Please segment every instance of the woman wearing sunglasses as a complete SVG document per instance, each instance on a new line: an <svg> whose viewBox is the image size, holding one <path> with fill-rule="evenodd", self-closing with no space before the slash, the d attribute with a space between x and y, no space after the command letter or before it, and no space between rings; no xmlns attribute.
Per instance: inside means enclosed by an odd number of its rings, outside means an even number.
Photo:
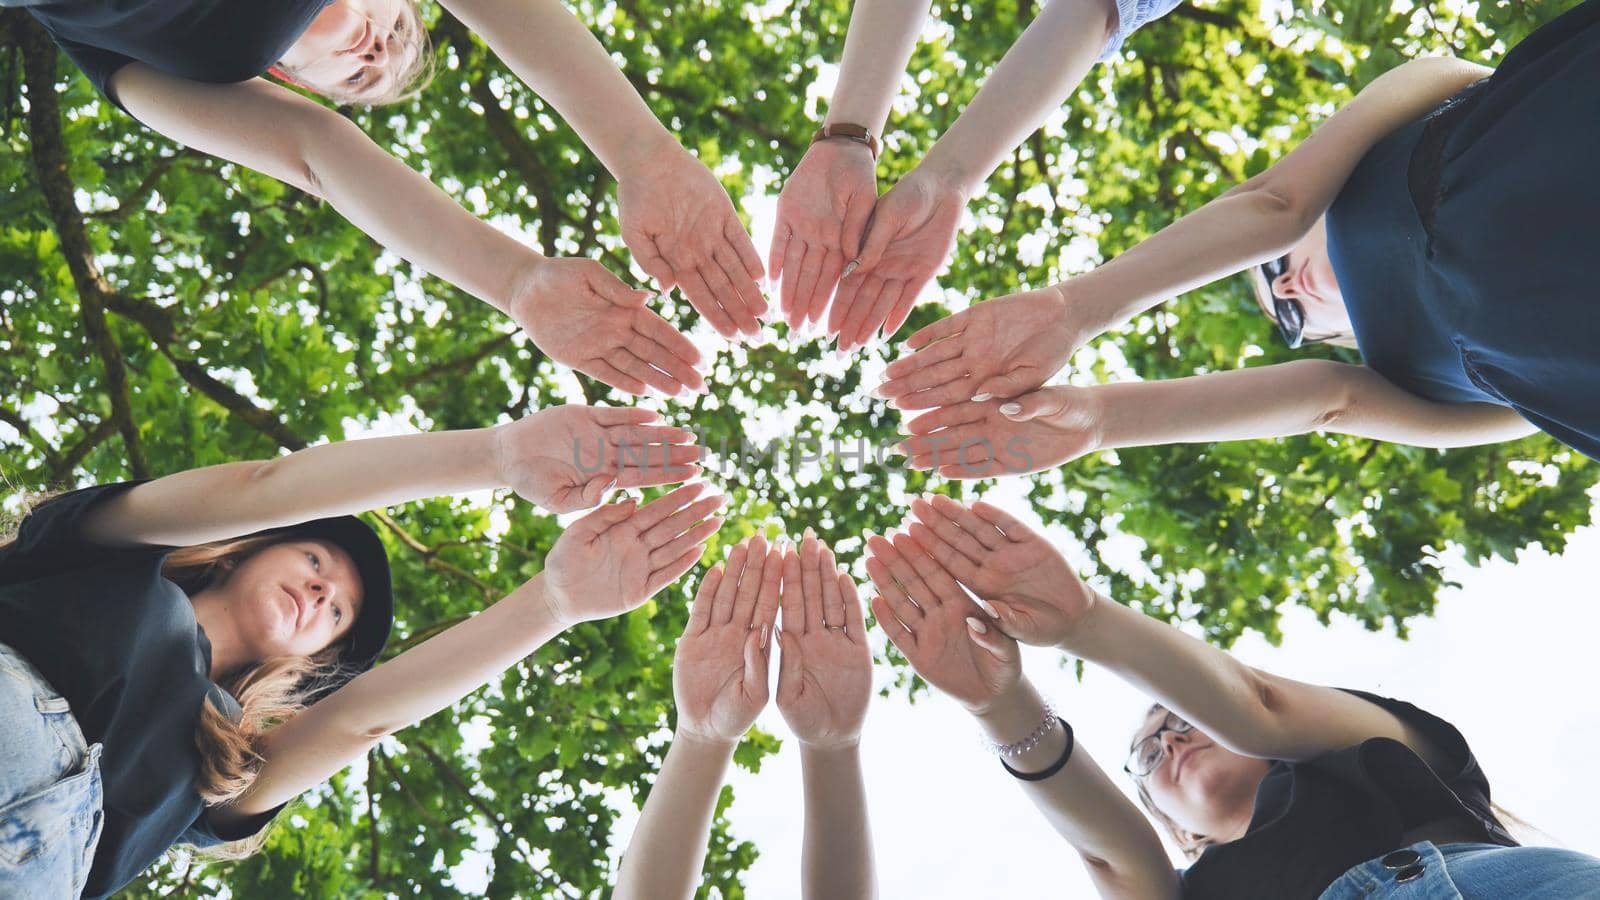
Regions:
<svg viewBox="0 0 1600 900"><path fill-rule="evenodd" d="M1519 846L1496 817L1488 780L1459 731L1442 719L1400 700L1299 682L1243 665L1224 652L1100 595L1079 581L1066 561L1043 537L999 509L981 502L968 507L940 496L914 501L907 534L869 537L867 571L881 594L871 602L876 619L918 673L973 714L1005 768L1057 832L1078 851L1102 897L1135 900L1355 900L1372 897L1553 900L1600 896L1600 859L1567 850ZM1023 674L1017 643L1051 646L1111 670L1156 698L1131 741L1125 766L1150 817L1182 848L1191 865L1175 872L1153 824L1077 743L1064 715L1048 705Z"/></svg>
<svg viewBox="0 0 1600 900"><path fill-rule="evenodd" d="M1382 75L1280 162L1092 272L1055 286L986 302L920 330L907 343L917 352L892 364L879 391L905 410L933 409L908 423L910 464L952 477L978 477L1043 469L1099 448L1243 439L1328 430L1435 448L1497 442L1542 430L1592 458L1600 458L1600 316L1593 315L1593 211L1600 207L1600 184L1591 174L1600 95L1587 88L1600 79L1600 2L1590 0L1543 26L1508 54L1498 71L1447 58L1415 60ZM1365 366L1313 360L1162 381L1089 387L1041 387L1086 340L1169 297L1243 270L1251 270L1263 306L1291 345L1329 339L1360 348Z"/></svg>
<svg viewBox="0 0 1600 900"><path fill-rule="evenodd" d="M326 201L379 243L511 316L549 357L630 394L653 388L668 395L703 389L700 353L689 340L644 305L651 294L632 289L594 260L548 258L465 210L419 172L381 149L347 116L261 77L268 73L342 105L375 105L406 99L418 93L435 57L414 0L290 0L261 4L184 0L0 0L0 6L23 6L34 18L4 10L0 26L53 71L30 67L30 83L54 81L52 39L109 100L154 130L191 148L262 172ZM516 74L562 115L618 181L620 233L644 271L666 290L677 285L721 335L755 334L765 306L757 281L762 275L761 261L722 184L664 128L591 32L558 2L507 3L494 0L449 0L443 5L486 42Z"/></svg>

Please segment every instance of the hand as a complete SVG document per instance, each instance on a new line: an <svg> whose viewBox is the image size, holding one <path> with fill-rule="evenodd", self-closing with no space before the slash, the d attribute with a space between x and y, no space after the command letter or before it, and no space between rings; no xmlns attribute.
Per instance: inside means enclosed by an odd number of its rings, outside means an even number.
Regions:
<svg viewBox="0 0 1600 900"><path fill-rule="evenodd" d="M538 262L510 302L509 313L548 357L629 394L644 395L648 386L672 396L688 390L704 392L706 384L697 368L703 363L699 350L685 337L643 304L652 294L629 288L596 261L584 259L546 258Z"/></svg>
<svg viewBox="0 0 1600 900"><path fill-rule="evenodd" d="M677 285L697 311L724 337L731 339L741 332L752 335L760 333L759 317L768 310L756 281L764 276L760 259L723 186L704 165L675 143L653 152L619 178L618 200L621 235L642 269L665 290Z"/></svg>
<svg viewBox="0 0 1600 900"><path fill-rule="evenodd" d="M544 593L552 615L564 628L580 622L613 617L641 606L650 597L688 571L703 554L705 541L722 525L721 517L706 518L726 500L720 494L696 500L706 485L694 483L679 488L640 508L633 499L605 506L574 522L558 539L546 558Z"/></svg>
<svg viewBox="0 0 1600 900"><path fill-rule="evenodd" d="M857 268L841 281L828 321L828 334L837 336L841 351L864 346L881 327L884 339L898 331L924 287L942 267L952 251L967 197L959 189L918 169L910 173L875 203Z"/></svg>
<svg viewBox="0 0 1600 900"><path fill-rule="evenodd" d="M635 408L605 408L574 405L547 408L525 418L494 427L494 452L498 480L526 499L551 512L562 513L596 506L611 487L631 488L680 482L699 473L699 448L693 445L694 433L682 428L654 425L659 416L653 411Z"/></svg>
<svg viewBox="0 0 1600 900"><path fill-rule="evenodd" d="M784 719L802 744L822 750L857 745L871 698L872 656L866 640L864 618L853 580L838 568L832 551L820 543L808 527L798 553L792 550L785 553L782 594L782 627L779 633L780 658L777 702Z"/></svg>
<svg viewBox="0 0 1600 900"><path fill-rule="evenodd" d="M769 550L764 539L758 535L732 548L726 564L713 567L701 581L684 633L677 646L673 666L673 681L678 717L677 732L716 742L737 742L751 726L768 701L768 665L772 627L777 615L783 554L775 549Z"/></svg>
<svg viewBox="0 0 1600 900"><path fill-rule="evenodd" d="M771 280L782 278L780 305L784 319L792 329L820 320L846 263L861 253L863 233L877 197L875 160L866 145L834 138L813 143L785 182L778 200L776 219L767 267Z"/></svg>
<svg viewBox="0 0 1600 900"><path fill-rule="evenodd" d="M1101 405L1094 387L1057 386L1045 388L1012 400L967 401L929 411L905 423L904 429L911 435L898 445L908 457L909 468L929 470L936 469L940 476L955 479L971 479L1026 474L1058 466L1101 447Z"/></svg>
<svg viewBox="0 0 1600 900"><path fill-rule="evenodd" d="M909 539L978 598L979 604L1004 634L1024 643L1041 646L1059 646L1094 603L1095 594L1083 584L1058 551L1045 538L1009 514L981 500L969 508L942 494L914 500L911 508L918 521L909 526Z"/></svg>
<svg viewBox="0 0 1600 900"><path fill-rule="evenodd" d="M1021 679L1021 664L1016 642L979 619L981 613L954 578L915 542L901 534L893 541L874 535L868 538L868 573L880 593L871 603L878 622L919 675L976 715L983 715Z"/></svg>
<svg viewBox="0 0 1600 900"><path fill-rule="evenodd" d="M1062 294L1051 287L983 302L918 330L906 342L915 352L888 365L885 382L875 392L900 409L921 409L945 406L968 400L1009 399L1034 390L1065 366L1081 342Z"/></svg>

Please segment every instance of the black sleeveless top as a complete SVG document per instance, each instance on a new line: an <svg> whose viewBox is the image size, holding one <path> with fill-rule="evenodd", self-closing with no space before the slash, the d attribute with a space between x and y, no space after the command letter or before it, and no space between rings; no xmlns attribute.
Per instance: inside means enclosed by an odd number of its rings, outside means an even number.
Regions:
<svg viewBox="0 0 1600 900"><path fill-rule="evenodd" d="M1489 783L1459 731L1447 722L1408 703L1359 691L1346 691L1381 706L1427 737L1449 763L1437 772L1403 743L1380 737L1302 763L1275 761L1256 792L1254 814L1243 838L1209 848L1181 876L1183 897L1192 900L1314 900L1347 869L1405 845L1401 836L1410 829L1442 820L1460 825L1457 829L1478 841L1509 846L1518 845L1491 811Z"/></svg>
<svg viewBox="0 0 1600 900"><path fill-rule="evenodd" d="M101 92L117 103L108 86L114 72L136 60L175 76L208 83L233 83L259 76L275 63L332 0L112 0L56 0L26 7Z"/></svg>

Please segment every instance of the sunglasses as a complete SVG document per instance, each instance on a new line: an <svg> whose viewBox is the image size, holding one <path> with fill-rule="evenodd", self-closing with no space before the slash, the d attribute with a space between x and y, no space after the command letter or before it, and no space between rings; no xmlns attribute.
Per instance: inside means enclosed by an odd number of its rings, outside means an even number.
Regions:
<svg viewBox="0 0 1600 900"><path fill-rule="evenodd" d="M1274 260L1260 264L1258 268L1266 280L1267 291L1272 300L1275 324L1281 337L1290 348L1298 348L1304 341L1305 309L1298 299L1281 297L1271 288L1275 281L1287 272L1289 265L1289 258L1287 254Z"/></svg>

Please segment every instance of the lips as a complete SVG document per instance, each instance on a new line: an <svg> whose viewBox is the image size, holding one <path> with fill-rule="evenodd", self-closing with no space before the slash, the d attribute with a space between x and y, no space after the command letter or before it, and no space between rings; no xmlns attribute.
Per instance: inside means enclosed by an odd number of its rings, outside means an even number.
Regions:
<svg viewBox="0 0 1600 900"><path fill-rule="evenodd" d="M1174 759L1174 768L1172 776L1172 780L1176 782L1180 775L1182 769L1192 755L1204 747L1192 747Z"/></svg>
<svg viewBox="0 0 1600 900"><path fill-rule="evenodd" d="M295 625L297 629L301 626L305 617L307 611L307 607L301 595L285 584L282 588L293 604L296 610Z"/></svg>

